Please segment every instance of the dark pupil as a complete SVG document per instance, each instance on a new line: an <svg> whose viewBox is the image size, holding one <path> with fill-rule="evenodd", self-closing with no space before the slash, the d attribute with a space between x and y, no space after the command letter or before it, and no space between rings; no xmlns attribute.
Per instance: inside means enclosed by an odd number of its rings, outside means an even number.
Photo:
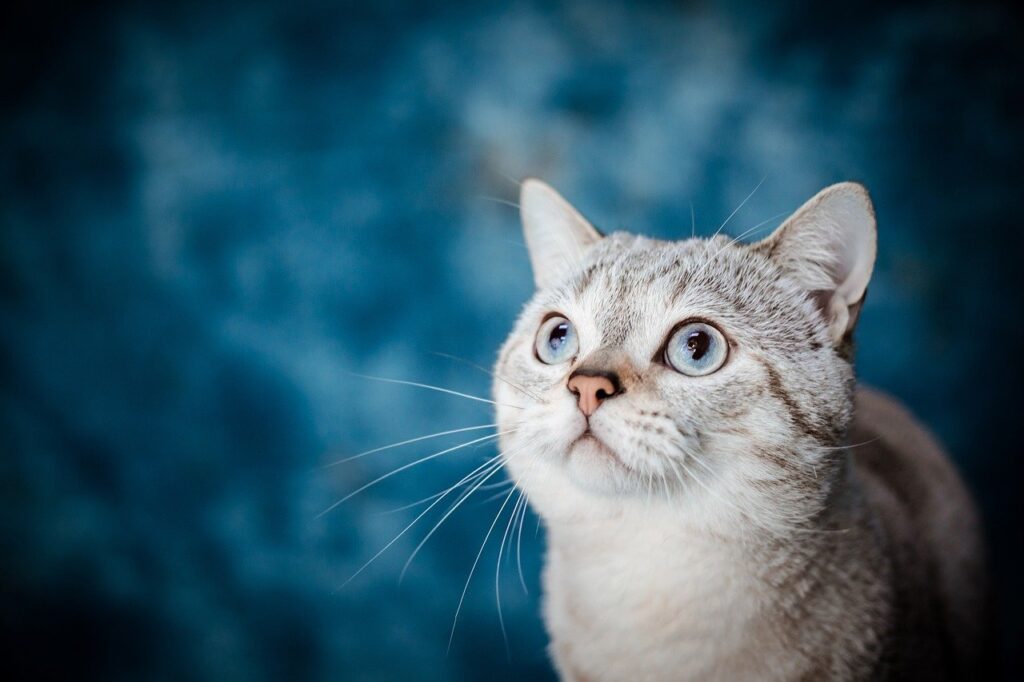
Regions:
<svg viewBox="0 0 1024 682"><path fill-rule="evenodd" d="M549 346L554 350L558 349L563 344L568 332L568 323L561 323L552 330L549 337Z"/></svg>
<svg viewBox="0 0 1024 682"><path fill-rule="evenodd" d="M705 331L695 331L690 334L686 341L686 346L690 353L693 360L700 360L706 353L711 343L711 338Z"/></svg>

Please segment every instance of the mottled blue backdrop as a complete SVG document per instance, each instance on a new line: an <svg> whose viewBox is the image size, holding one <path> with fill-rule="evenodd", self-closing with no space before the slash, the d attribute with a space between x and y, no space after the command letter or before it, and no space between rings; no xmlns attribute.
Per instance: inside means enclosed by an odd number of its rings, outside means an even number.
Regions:
<svg viewBox="0 0 1024 682"><path fill-rule="evenodd" d="M488 375L436 351L488 366L532 284L515 212L516 179L537 174L557 186L600 226L674 238L699 233L712 233L763 178L763 184L725 228L732 235L794 208L824 185L843 179L863 180L876 198L881 255L859 330L861 376L903 398L944 439L985 510L998 589L1000 657L1008 680L1016 673L1024 588L1020 534L1022 329L1021 192L1024 37L1019 19L1000 5L979 3L840 5L810 12L798 3L637 3L583 0L567 3L176 2L70 10L54 3L13 3L0 28L0 367L0 575L3 668L24 679L281 680L550 679L537 603L542 536L528 517L523 535L524 595L513 559L500 574L507 655L495 604L496 536L481 559L447 655L449 632L467 574L500 502L470 501L430 540L399 586L400 567L432 524L427 517L349 584L344 581L416 517L420 507L394 510L443 489L495 451L489 446L457 451L402 472L319 517L319 512L374 477L479 432L415 444L322 470L322 464L381 444L492 420L487 404L362 378L354 373L428 382L486 396Z"/></svg>

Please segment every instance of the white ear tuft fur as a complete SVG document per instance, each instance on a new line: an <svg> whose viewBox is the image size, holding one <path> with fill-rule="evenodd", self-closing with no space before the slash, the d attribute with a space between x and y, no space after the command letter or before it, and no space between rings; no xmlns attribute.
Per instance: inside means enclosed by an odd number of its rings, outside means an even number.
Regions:
<svg viewBox="0 0 1024 682"><path fill-rule="evenodd" d="M542 289L555 284L566 277L582 260L587 249L601 238L601 234L560 195L546 183L532 178L523 181L520 194L520 213L537 288Z"/></svg>
<svg viewBox="0 0 1024 682"><path fill-rule="evenodd" d="M870 279L876 254L876 223L874 209L866 188L857 183L843 182L824 189L807 202L770 236L757 245L776 261L819 300L835 343L841 342L854 326Z"/></svg>

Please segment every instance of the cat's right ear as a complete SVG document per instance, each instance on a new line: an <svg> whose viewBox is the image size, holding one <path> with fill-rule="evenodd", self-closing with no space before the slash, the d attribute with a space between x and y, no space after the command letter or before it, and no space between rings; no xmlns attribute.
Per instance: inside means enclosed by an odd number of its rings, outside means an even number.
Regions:
<svg viewBox="0 0 1024 682"><path fill-rule="evenodd" d="M536 285L538 289L546 288L563 280L580 264L588 248L601 239L601 235L583 216L552 188L542 181L530 178L522 183L520 194L520 213Z"/></svg>

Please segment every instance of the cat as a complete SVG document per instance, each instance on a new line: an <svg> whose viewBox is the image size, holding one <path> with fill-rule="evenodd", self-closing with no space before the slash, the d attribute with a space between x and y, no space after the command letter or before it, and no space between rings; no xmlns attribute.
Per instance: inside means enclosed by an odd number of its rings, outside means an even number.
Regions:
<svg viewBox="0 0 1024 682"><path fill-rule="evenodd" d="M747 244L721 236L670 242L619 232L603 236L551 187L533 178L521 184L520 211L537 290L498 355L493 389L506 468L546 527L543 612L555 668L563 680L766 680L965 679L976 670L983 631L984 575L978 516L969 495L936 440L895 400L854 383L852 337L876 256L876 221L871 198L860 183L840 183L822 190L765 239Z"/></svg>

